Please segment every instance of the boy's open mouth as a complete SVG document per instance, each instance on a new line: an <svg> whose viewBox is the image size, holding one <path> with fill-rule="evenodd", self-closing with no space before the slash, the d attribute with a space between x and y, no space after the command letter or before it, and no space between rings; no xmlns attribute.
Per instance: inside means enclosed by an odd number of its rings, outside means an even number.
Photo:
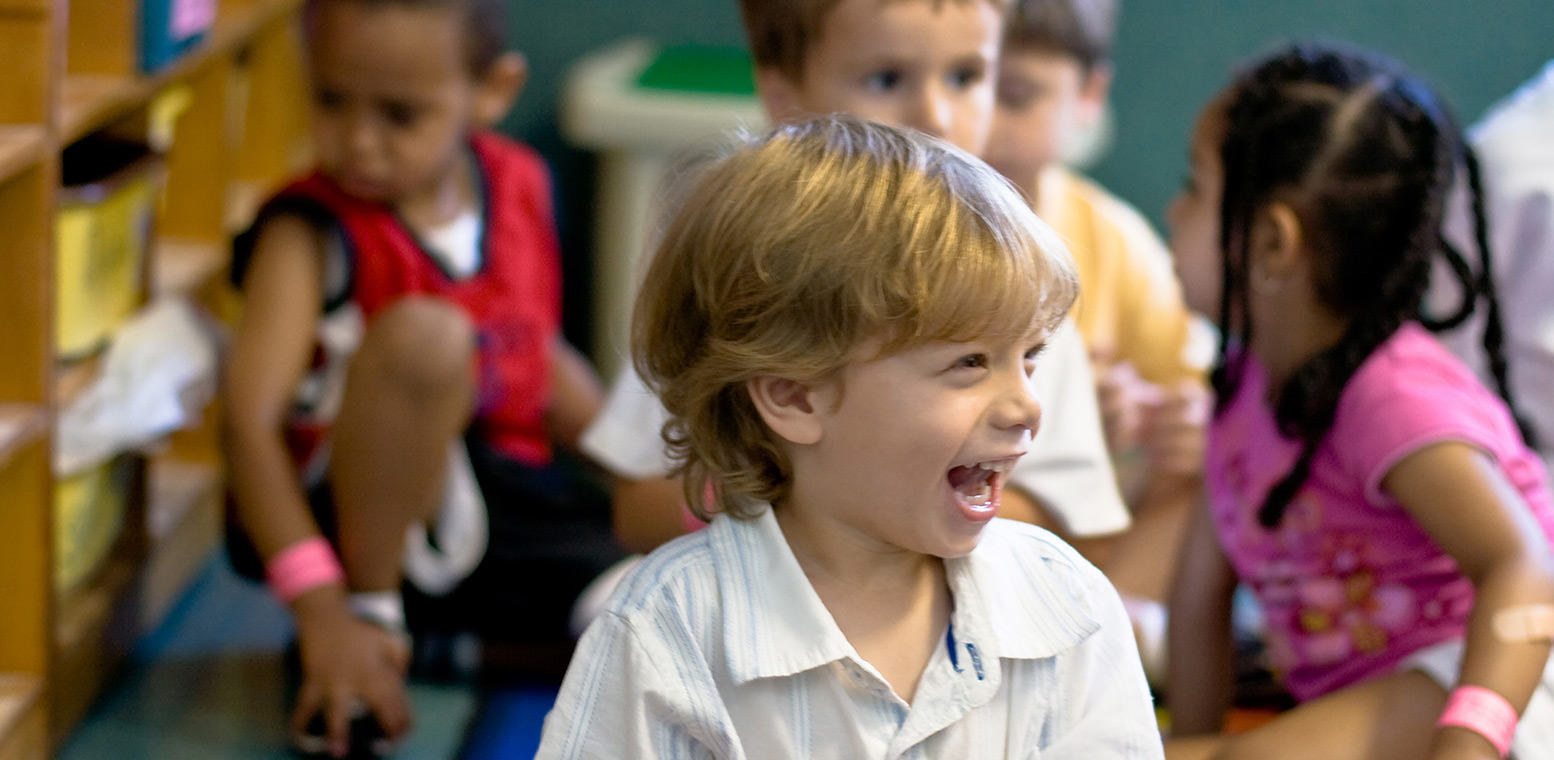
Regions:
<svg viewBox="0 0 1554 760"><path fill-rule="evenodd" d="M966 505L975 510L989 510L995 507L998 494L1005 476L1016 460L1011 458L982 462L976 464L954 467L948 473L948 479L952 488Z"/></svg>

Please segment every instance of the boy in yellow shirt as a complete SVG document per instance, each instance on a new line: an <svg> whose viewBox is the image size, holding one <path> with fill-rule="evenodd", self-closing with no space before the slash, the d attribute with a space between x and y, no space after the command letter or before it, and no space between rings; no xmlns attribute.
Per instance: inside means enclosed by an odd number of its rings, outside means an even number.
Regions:
<svg viewBox="0 0 1554 760"><path fill-rule="evenodd" d="M1040 217L1054 227L1070 246L1082 289L1073 316L1091 356L1108 437L1136 524L1129 532L1105 542L1079 545L1125 593L1159 601L1170 584L1183 519L1201 486L1202 430L1206 416L1205 359L1190 355L1194 317L1185 305L1169 252L1144 218L1133 208L1092 181L1060 165L1061 157L1079 131L1096 126L1106 101L1112 77L1111 52L1117 10L1115 0L1018 0L1009 11L1001 56L995 119L985 158L1025 192Z"/></svg>

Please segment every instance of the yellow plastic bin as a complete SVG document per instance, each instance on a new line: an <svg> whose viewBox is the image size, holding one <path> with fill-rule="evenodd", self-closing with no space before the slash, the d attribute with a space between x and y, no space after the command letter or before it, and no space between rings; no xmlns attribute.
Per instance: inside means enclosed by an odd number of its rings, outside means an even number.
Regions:
<svg viewBox="0 0 1554 760"><path fill-rule="evenodd" d="M130 471L128 459L121 457L58 480L55 486L55 517L54 524L55 558L54 576L56 592L62 594L73 589L92 574L103 562L123 531L128 504Z"/></svg>
<svg viewBox="0 0 1554 760"><path fill-rule="evenodd" d="M141 145L87 139L66 150L63 159L64 186L60 200L56 236L56 350L61 358L70 359L89 355L102 347L117 326L134 313L143 299L146 258L163 173L161 161Z"/></svg>

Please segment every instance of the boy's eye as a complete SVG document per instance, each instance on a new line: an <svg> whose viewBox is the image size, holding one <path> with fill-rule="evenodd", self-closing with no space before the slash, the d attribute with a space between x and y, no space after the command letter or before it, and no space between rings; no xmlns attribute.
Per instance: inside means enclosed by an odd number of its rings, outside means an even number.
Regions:
<svg viewBox="0 0 1554 760"><path fill-rule="evenodd" d="M987 365L987 357L982 354L970 354L962 357L956 360L952 368L959 369L971 369L983 367Z"/></svg>
<svg viewBox="0 0 1554 760"><path fill-rule="evenodd" d="M343 105L344 99L340 94L334 91L325 89L320 89L315 91L314 96L314 101L316 106L322 109L330 110L338 108Z"/></svg>
<svg viewBox="0 0 1554 760"><path fill-rule="evenodd" d="M1018 87L1000 82L996 89L996 101L999 105L1012 110L1023 110L1028 106L1032 98L1029 88Z"/></svg>
<svg viewBox="0 0 1554 760"><path fill-rule="evenodd" d="M392 124L399 127L406 127L412 125L420 115L420 109L410 104L395 102L388 102L381 105L383 116Z"/></svg>
<svg viewBox="0 0 1554 760"><path fill-rule="evenodd" d="M1045 351L1047 343L1043 342L1032 347L1026 351L1023 357L1026 369L1028 375L1033 372L1039 356Z"/></svg>
<svg viewBox="0 0 1554 760"><path fill-rule="evenodd" d="M977 66L966 66L953 71L949 78L951 86L957 89L968 89L982 82L985 76L985 68Z"/></svg>
<svg viewBox="0 0 1554 760"><path fill-rule="evenodd" d="M1044 83L1017 76L1006 76L999 77L995 97L1000 105L1013 110L1023 110L1047 97L1050 90Z"/></svg>
<svg viewBox="0 0 1554 760"><path fill-rule="evenodd" d="M865 88L872 92L888 92L897 88L900 84L902 78L900 72L892 70L885 70L872 73L865 79Z"/></svg>

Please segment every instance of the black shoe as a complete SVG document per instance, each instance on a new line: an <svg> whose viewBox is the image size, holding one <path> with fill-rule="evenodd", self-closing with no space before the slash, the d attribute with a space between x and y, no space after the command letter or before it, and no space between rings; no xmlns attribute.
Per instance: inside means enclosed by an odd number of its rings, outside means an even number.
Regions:
<svg viewBox="0 0 1554 760"><path fill-rule="evenodd" d="M481 639L472 632L417 631L412 640L409 674L410 679L421 682L447 684L473 684L481 673L484 656Z"/></svg>
<svg viewBox="0 0 1554 760"><path fill-rule="evenodd" d="M387 738L376 718L364 705L358 705L354 716L348 725L348 748L344 760L381 760L392 755L395 748ZM311 760L335 760L328 752L327 728L324 716L321 712L311 719L301 734L292 736L292 749L297 756Z"/></svg>

